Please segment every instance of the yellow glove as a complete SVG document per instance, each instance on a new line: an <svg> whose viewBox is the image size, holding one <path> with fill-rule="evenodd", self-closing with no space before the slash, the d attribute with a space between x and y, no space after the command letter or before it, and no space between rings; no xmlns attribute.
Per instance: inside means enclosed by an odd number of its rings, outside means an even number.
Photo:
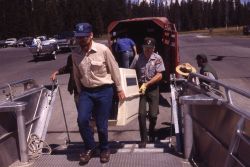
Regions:
<svg viewBox="0 0 250 167"><path fill-rule="evenodd" d="M139 91L141 93L144 95L147 88L145 83L143 83L140 88Z"/></svg>

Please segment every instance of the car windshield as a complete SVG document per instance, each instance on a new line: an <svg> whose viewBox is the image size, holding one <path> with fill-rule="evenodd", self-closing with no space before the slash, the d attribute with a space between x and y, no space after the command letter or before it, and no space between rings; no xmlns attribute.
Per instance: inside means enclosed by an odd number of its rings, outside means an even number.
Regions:
<svg viewBox="0 0 250 167"><path fill-rule="evenodd" d="M42 41L48 40L47 39L47 37L43 36L38 36L40 37L36 37L38 38Z"/></svg>
<svg viewBox="0 0 250 167"><path fill-rule="evenodd" d="M8 39L5 41L15 41L15 39Z"/></svg>
<svg viewBox="0 0 250 167"><path fill-rule="evenodd" d="M25 37L20 40L26 41L31 40L34 38L30 37Z"/></svg>

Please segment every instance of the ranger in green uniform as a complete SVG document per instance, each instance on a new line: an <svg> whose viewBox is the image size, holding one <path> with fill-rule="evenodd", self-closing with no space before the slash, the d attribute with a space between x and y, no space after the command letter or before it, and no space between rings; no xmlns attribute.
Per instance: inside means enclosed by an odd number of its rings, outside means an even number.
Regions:
<svg viewBox="0 0 250 167"><path fill-rule="evenodd" d="M150 104L149 105L149 141L154 143L155 137L155 127L157 119L157 116L159 112L159 87L158 83L162 78L162 73L165 69L164 64L162 58L158 54L154 53L155 47L155 39L146 37L148 38L144 38L143 53L138 56L140 57L135 57L135 59L132 63L130 67L136 69L141 94L140 99L139 110L139 114L138 118L140 131L141 141L139 145L140 148L145 148L148 141L147 133L146 120L147 113L146 108L146 103Z"/></svg>

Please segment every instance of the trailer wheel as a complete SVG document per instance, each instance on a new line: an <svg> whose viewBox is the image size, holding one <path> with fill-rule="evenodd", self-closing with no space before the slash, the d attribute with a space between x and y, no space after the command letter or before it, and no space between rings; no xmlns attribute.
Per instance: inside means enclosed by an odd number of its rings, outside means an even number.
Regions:
<svg viewBox="0 0 250 167"><path fill-rule="evenodd" d="M33 55L33 59L36 63L38 59L37 55Z"/></svg>
<svg viewBox="0 0 250 167"><path fill-rule="evenodd" d="M52 53L52 59L55 60L57 59L55 58L57 58L55 53Z"/></svg>
<svg viewBox="0 0 250 167"><path fill-rule="evenodd" d="M59 45L56 45L55 48L55 52L58 53L60 52L60 48Z"/></svg>

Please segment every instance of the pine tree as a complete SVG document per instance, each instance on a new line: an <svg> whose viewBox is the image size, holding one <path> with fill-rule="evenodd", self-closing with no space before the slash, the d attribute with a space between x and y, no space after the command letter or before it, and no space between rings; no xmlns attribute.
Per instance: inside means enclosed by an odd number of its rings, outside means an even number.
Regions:
<svg viewBox="0 0 250 167"><path fill-rule="evenodd" d="M176 24L177 30L180 30L181 24L180 8L179 2L180 1L175 1L174 8L174 23Z"/></svg>
<svg viewBox="0 0 250 167"><path fill-rule="evenodd" d="M202 21L202 15L203 9L201 1L197 0L193 0L191 4L192 4L192 17L195 30L196 29L201 29L203 27L202 24L203 26Z"/></svg>
<svg viewBox="0 0 250 167"><path fill-rule="evenodd" d="M187 2L184 0L181 1L180 11L181 13L180 12L181 18L181 25L180 29L183 30L191 30L192 27L191 23L192 24L189 13L188 6Z"/></svg>
<svg viewBox="0 0 250 167"><path fill-rule="evenodd" d="M214 0L212 6L212 23L214 26L215 27L220 27L221 23L220 17L221 13L220 15L221 12L220 11L219 0Z"/></svg>
<svg viewBox="0 0 250 167"><path fill-rule="evenodd" d="M227 15L228 15L227 6L227 0L220 0L219 4L221 5L219 5L221 13L220 14L218 17L220 17L220 19L222 22L220 24L221 28L223 26L227 26L228 22Z"/></svg>
<svg viewBox="0 0 250 167"><path fill-rule="evenodd" d="M234 0L235 4L235 25L237 26L242 25L243 21L242 20L242 8L243 10L242 5L240 1L241 0Z"/></svg>
<svg viewBox="0 0 250 167"><path fill-rule="evenodd" d="M234 8L234 4L233 0L228 0L227 3L227 22L229 26L231 26L235 24L235 19L234 15L235 11Z"/></svg>
<svg viewBox="0 0 250 167"><path fill-rule="evenodd" d="M91 23L93 27L93 29L94 35L98 37L102 35L104 31L103 21L102 17L101 8L102 1L100 0L90 0L92 1L88 1L87 6L88 11L87 9L88 16L87 21L87 22Z"/></svg>

